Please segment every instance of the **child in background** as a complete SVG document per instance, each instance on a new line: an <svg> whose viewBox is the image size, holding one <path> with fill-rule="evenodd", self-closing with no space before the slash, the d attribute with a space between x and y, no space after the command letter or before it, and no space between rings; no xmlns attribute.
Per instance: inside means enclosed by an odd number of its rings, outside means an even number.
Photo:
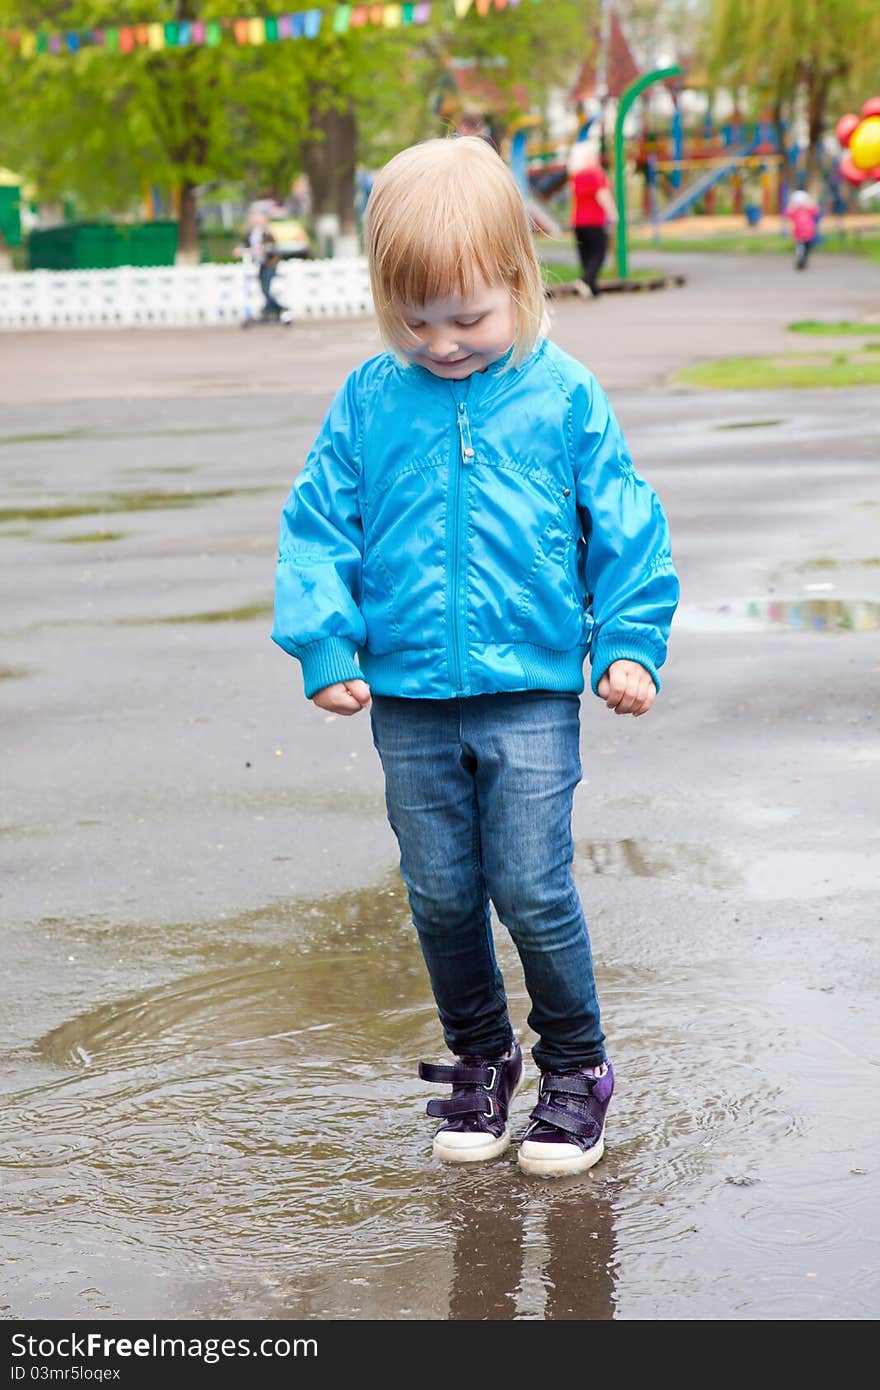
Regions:
<svg viewBox="0 0 880 1390"><path fill-rule="evenodd" d="M369 708L374 742L385 774L387 810L451 1065L419 1064L423 1080L452 1086L451 1096L429 1101L428 1114L442 1120L432 1146L441 1161L472 1162L495 1158L509 1146L508 1107L522 1080L523 1064L493 946L490 901L518 947L530 1003L540 1090L517 1159L525 1172L553 1176L584 1171L601 1158L614 1073L606 1054L586 923L572 873L571 798L580 778L579 709L586 655L592 662L592 690L618 715L644 716L653 705L678 591L665 519L657 497L637 475L606 396L588 370L547 339L543 287L523 200L506 165L484 140L465 137L429 141L399 153L376 177L367 210L366 240L375 309L387 349L353 371L337 394L283 511L272 638L302 663L305 694L323 709L347 716Z"/></svg>
<svg viewBox="0 0 880 1390"><path fill-rule="evenodd" d="M784 215L790 224L795 243L795 269L800 270L806 269L810 252L816 240L818 223L822 215L822 208L803 189L792 193L788 200Z"/></svg>

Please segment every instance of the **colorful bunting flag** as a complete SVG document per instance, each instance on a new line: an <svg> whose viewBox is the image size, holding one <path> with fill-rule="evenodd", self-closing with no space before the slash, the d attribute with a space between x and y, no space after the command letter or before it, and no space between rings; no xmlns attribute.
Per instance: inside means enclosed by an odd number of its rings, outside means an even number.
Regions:
<svg viewBox="0 0 880 1390"><path fill-rule="evenodd" d="M77 53L83 47L101 47L111 54L128 54L140 47L156 52L177 48L221 45L225 31L237 46L257 46L292 39L315 39L321 31L326 15L331 15L327 25L336 36L367 25L390 29L427 24L432 16L432 0L414 0L410 3L391 3L341 4L292 12L280 16L142 23L99 29L55 32L24 30L0 31L0 41L4 41L24 59L43 54ZM473 9L483 18L493 9L500 11L517 8L522 0L451 0L455 17L462 19Z"/></svg>

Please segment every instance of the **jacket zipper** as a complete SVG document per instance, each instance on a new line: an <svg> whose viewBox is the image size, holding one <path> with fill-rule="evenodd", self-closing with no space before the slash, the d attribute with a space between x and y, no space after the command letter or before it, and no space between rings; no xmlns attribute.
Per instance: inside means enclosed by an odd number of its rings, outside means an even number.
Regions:
<svg viewBox="0 0 880 1390"><path fill-rule="evenodd" d="M453 621L453 638L451 648L454 690L457 694L462 693L462 675L464 664L465 635L460 610L462 588L461 567L461 557L465 548L466 512L462 505L462 494L466 481L466 470L473 463L475 454L471 440L470 427L465 401L457 401L454 386L450 383L455 401L459 439L459 451L453 449L452 462L454 483L453 500L452 535L453 549L451 567L451 605Z"/></svg>

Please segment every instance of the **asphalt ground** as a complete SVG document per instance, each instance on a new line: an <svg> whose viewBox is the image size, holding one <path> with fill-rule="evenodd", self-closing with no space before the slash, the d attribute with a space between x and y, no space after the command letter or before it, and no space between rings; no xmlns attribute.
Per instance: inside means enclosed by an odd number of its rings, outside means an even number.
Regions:
<svg viewBox="0 0 880 1390"><path fill-rule="evenodd" d="M508 1163L472 1179L491 1234L514 1212L519 1258L488 1282L470 1280L473 1229L461 1224L459 1178L434 1169L414 1058L442 1048L409 930L368 719L331 718L304 699L298 668L267 637L279 509L338 383L379 342L369 320L262 329L10 334L0 338L3 614L0 695L4 733L0 882L6 964L1 1030L7 1104L0 1156L13 1181L13 1264L1 1291L7 1316L166 1316L469 1317L877 1317L878 921L880 851L880 425L876 390L695 393L664 384L677 367L714 356L810 350L785 330L795 318L851 319L880 312L880 269L860 260L820 256L801 277L781 258L641 257L642 262L683 269L688 284L669 291L555 304L553 337L590 366L613 399L638 469L658 491L669 518L683 593L658 702L647 719L617 719L587 693L582 700L583 781L574 800L575 868L590 924L609 1042L620 1077L607 1156L585 1189L534 1193ZM179 1181L162 1128L198 1077L197 1131L215 1156L234 1127L210 1078L190 1061L215 1038L231 1047L301 1031L318 1040L296 1063L331 1075L353 1049L365 1090L313 1164L298 1162L326 1116L326 1092L286 1091L281 1128L303 1192L323 1202L295 1218L247 1155L274 1141L243 1126L232 1188L219 1184L215 1218L243 1200L272 1227L290 1221L289 1263L250 1224L229 1248L265 1274L262 1291L224 1262L184 1263L211 1248L205 1220L179 1199L178 1247L166 1239L165 1185ZM403 1195L373 1211L367 1235L352 1210L371 1188L369 1132L382 1091L385 1055L406 1117ZM588 1268L559 1233L589 1197L603 1259ZM251 1101L290 1059L273 1052L238 1077ZM121 1198L134 1152L154 1168L138 1213ZM168 1115L144 1106L161 1043ZM500 944L520 1033L529 1042L514 956ZM113 1234L127 1246L138 1275L124 1280L106 1248ZM307 954L313 971L306 1022L292 1030ZM407 978L397 995L382 981L386 952ZM360 1164L344 1191L331 1180L355 1150ZM400 1151L379 1140L378 1169L391 1172ZM99 1160L83 1136L99 1126L110 1148ZM53 1203L79 1202L76 1237ZM193 1181L193 1150L178 1159L180 1184Z"/></svg>

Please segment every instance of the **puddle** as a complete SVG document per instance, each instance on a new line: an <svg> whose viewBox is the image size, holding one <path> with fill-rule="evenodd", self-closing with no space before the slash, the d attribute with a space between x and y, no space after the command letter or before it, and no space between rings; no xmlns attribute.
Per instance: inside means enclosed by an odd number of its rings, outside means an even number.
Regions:
<svg viewBox="0 0 880 1390"><path fill-rule="evenodd" d="M871 1249L862 1236L874 1184L840 1171L839 1150L828 1151L817 1065L849 1122L847 1164L860 1164L871 1122L853 1105L867 1083L864 1065L829 1051L821 1038L834 997L800 992L797 975L768 984L746 948L743 960L685 962L661 940L652 964L601 966L603 1000L620 1071L605 1159L588 1175L549 1183L525 1179L515 1164L515 1147L494 1163L445 1168L434 1160L417 1059L444 1057L439 1029L401 880L396 871L369 889L308 901L281 901L248 913L153 928L112 918L82 924L47 918L37 925L18 989L40 989L42 941L73 955L78 987L89 969L99 1000L3 1059L0 1161L5 1186L3 1307L13 1317L609 1320L657 1316L677 1317L872 1316L872 1288L859 1277ZM581 871L717 875L718 865L695 846L618 841L577 846ZM508 933L497 929L496 946L517 1030L528 1046L528 1002ZM536 1095L536 1071L529 1060L526 1086L511 1107L511 1129L519 1138ZM804 1285L805 1258L824 1278L819 1290ZM51 995L63 1007L67 991L56 980ZM826 1215L833 1180L834 1220Z"/></svg>
<svg viewBox="0 0 880 1390"><path fill-rule="evenodd" d="M715 429L724 431L744 429L761 428L768 428L784 424L786 422L782 419L758 419L760 420L738 421L719 423L714 426Z"/></svg>
<svg viewBox="0 0 880 1390"><path fill-rule="evenodd" d="M576 875L606 875L616 877L644 877L668 879L717 888L730 887L742 882L742 874L735 865L703 846L691 844L642 841L625 839L616 841L592 842L575 842L574 868Z"/></svg>
<svg viewBox="0 0 880 1390"><path fill-rule="evenodd" d="M148 491L109 493L101 497L40 507L28 506L0 508L0 523L49 521L82 516L185 508L234 497L263 494L278 491L275 484L245 487L181 492Z"/></svg>
<svg viewBox="0 0 880 1390"><path fill-rule="evenodd" d="M855 633L875 630L880 624L880 603L837 599L782 600L762 598L747 600L738 600L705 606L683 605L677 612L675 621L678 629L704 633L782 631L804 631L834 633Z"/></svg>

